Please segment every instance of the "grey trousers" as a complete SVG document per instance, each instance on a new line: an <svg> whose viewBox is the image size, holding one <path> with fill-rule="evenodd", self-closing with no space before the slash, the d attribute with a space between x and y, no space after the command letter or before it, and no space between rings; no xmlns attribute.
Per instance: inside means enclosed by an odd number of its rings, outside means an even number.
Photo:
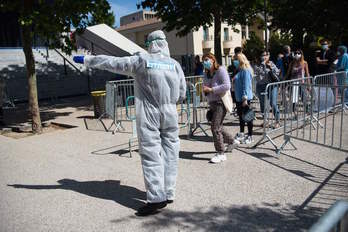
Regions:
<svg viewBox="0 0 348 232"><path fill-rule="evenodd" d="M226 110L222 102L223 101L215 101L209 103L210 107L211 112L212 111L211 132L212 130L214 144L216 152L221 153L225 151L224 143L228 144L233 143L233 136L225 130L224 131L223 125L223 121L226 115Z"/></svg>

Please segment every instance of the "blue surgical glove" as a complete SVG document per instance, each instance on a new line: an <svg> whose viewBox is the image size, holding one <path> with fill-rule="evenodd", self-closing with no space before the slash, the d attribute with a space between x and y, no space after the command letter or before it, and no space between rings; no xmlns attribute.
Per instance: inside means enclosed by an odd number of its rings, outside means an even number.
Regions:
<svg viewBox="0 0 348 232"><path fill-rule="evenodd" d="M84 56L75 56L74 55L73 60L75 63L79 63L83 64L84 62Z"/></svg>

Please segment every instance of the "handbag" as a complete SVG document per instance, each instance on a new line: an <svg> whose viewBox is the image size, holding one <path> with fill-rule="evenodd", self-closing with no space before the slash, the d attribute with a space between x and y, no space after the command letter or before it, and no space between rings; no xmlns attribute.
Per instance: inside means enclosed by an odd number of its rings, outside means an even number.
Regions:
<svg viewBox="0 0 348 232"><path fill-rule="evenodd" d="M234 112L233 111L233 101L232 99L230 90L227 90L226 92L220 95L222 101L225 107L227 112L230 113Z"/></svg>
<svg viewBox="0 0 348 232"><path fill-rule="evenodd" d="M253 121L255 117L255 113L253 109L249 108L248 109L245 113L242 114L242 120L247 123Z"/></svg>

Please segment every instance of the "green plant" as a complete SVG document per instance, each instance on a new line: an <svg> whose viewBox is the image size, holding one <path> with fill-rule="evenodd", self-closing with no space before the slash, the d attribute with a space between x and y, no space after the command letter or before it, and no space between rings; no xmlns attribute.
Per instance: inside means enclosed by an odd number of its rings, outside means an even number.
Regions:
<svg viewBox="0 0 348 232"><path fill-rule="evenodd" d="M269 49L271 57L271 60L276 60L279 53L282 53L284 45L291 45L292 43L292 38L290 34L286 33L273 32L270 38L269 47Z"/></svg>
<svg viewBox="0 0 348 232"><path fill-rule="evenodd" d="M264 49L264 44L260 38L253 32L250 32L249 34L249 38L246 42L243 47L243 51L249 61L254 62L256 62L257 58L259 57L261 53Z"/></svg>

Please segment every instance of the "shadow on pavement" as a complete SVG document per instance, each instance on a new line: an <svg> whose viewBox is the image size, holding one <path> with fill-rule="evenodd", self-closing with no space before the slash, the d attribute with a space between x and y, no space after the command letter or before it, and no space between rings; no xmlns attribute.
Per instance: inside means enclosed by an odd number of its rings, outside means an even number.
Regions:
<svg viewBox="0 0 348 232"><path fill-rule="evenodd" d="M212 136L200 135L195 135L188 137L185 135L180 135L179 138L183 140L195 141L206 142L212 143L213 141L213 140Z"/></svg>
<svg viewBox="0 0 348 232"><path fill-rule="evenodd" d="M93 197L102 199L106 200L110 200L114 201L123 206L136 210L146 204L143 202L146 198L146 193L136 188L124 185L121 185L119 180L92 181L82 181L82 182L70 179L63 179L58 181L59 185L23 185L19 184L7 185L16 188L28 189L37 190L53 190L58 189L69 190L73 191Z"/></svg>
<svg viewBox="0 0 348 232"><path fill-rule="evenodd" d="M115 155L115 154L123 157L124 156L129 154L129 150L128 143L124 143L122 144L121 144L113 146L100 149L96 150L91 152L91 154L96 155ZM139 150L134 148L138 146L134 145L131 147L133 148L132 150L134 152L139 152Z"/></svg>
<svg viewBox="0 0 348 232"><path fill-rule="evenodd" d="M216 153L215 151L199 152L194 152L180 151L179 154L179 158L183 159L198 160L210 161L211 158L197 157L196 157L197 155L212 154Z"/></svg>
<svg viewBox="0 0 348 232"><path fill-rule="evenodd" d="M164 231L176 227L177 231L239 231L271 231L288 232L308 230L312 224L316 222L319 217L324 212L319 208L315 208L299 211L295 214L297 206L290 205L282 207L277 204L264 204L260 206L252 205L248 206L242 205L233 205L229 207L214 206L209 208L197 208L192 211L175 211L168 209L164 209L163 212L153 216L148 220L143 222L142 226L149 231ZM127 220L126 217L110 221L116 223ZM132 220L133 217L127 218Z"/></svg>
<svg viewBox="0 0 348 232"><path fill-rule="evenodd" d="M348 199L348 158L342 162L338 163L334 169L325 167L303 159L282 152L279 156L272 156L265 153L257 152L253 151L253 149L243 148L237 148L237 150L283 170L317 184L317 188L310 194L298 208L299 211L311 207L318 207L326 210L338 200ZM271 150L267 148L262 148L262 150Z"/></svg>

